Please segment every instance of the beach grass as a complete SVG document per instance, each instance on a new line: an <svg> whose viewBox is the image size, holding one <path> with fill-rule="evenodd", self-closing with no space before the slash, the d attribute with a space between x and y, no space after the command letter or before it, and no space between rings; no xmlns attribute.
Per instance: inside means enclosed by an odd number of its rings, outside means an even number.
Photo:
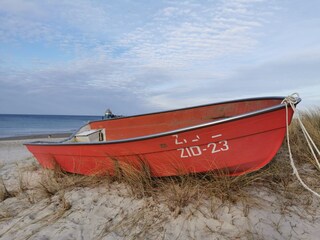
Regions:
<svg viewBox="0 0 320 240"><path fill-rule="evenodd" d="M151 196L166 201L173 212L186 206L191 202L196 202L203 198L208 198L213 197L225 201L236 202L243 199L252 197L252 189L265 188L281 193L288 197L295 194L299 194L304 191L299 185L292 173L293 171L289 163L288 150L285 140L280 150L270 164L258 171L249 174L237 176L226 176L221 172L210 172L199 174L190 174L181 176L157 178L151 177L149 168L144 164L140 171L129 165L121 165L119 173L114 176L85 176L67 173L61 170L58 166L53 170L41 169L41 179L39 188L47 196L52 196L61 191L65 191L71 188L78 187L93 187L103 183L108 184L116 181L125 184L130 191L133 197L140 198ZM317 175L316 171L318 167L312 156L298 123L298 119L293 119L290 128L290 140L292 152L298 168L301 170L301 174L312 187L319 188L316 181ZM318 147L320 144L320 109L315 109L311 111L300 112L301 119ZM8 192L0 178L0 199L4 199L11 196L13 193ZM26 184L21 181L21 192L27 189Z"/></svg>
<svg viewBox="0 0 320 240"><path fill-rule="evenodd" d="M58 166L53 170L44 169L31 164L29 169L23 169L19 175L18 183L19 187L10 190L0 176L0 202L10 198L25 196L28 202L25 206L31 206L46 199L50 199L49 203L55 202L57 206L53 215L47 217L49 222L55 222L69 214L73 207L73 203L66 197L67 193L76 189L92 189L96 188L113 189L115 185L126 189L125 193L128 197L137 201L144 200L145 208L138 210L132 216L128 213L119 219L115 216L112 224L108 222L101 231L97 239L101 239L111 232L125 232L129 229L139 229L138 224L154 211L154 216L160 216L156 226L149 223L144 225L132 238L150 235L154 231L158 231L168 217L163 215L155 205L148 205L150 201L158 206L165 206L170 213L170 217L176 219L182 216L202 215L208 218L219 219L223 206L240 206L243 216L247 217L252 209L262 203L276 206L277 211L284 215L293 213L303 218L314 217L312 207L317 199L304 189L293 174L293 170L290 164L286 140L273 160L265 167L255 172L238 176L227 176L218 171L199 174L191 174L172 177L155 178L151 176L149 168L141 162L142 166L139 170L129 165L122 164L114 175L85 176L63 172ZM301 177L313 190L320 192L318 167L304 138L297 119L293 119L289 129L291 148L296 165ZM320 109L299 113L303 123L318 147L320 146ZM4 208L0 215L0 222L14 218L16 213ZM35 184L30 184L29 179L23 175L28 171L37 173L38 179ZM244 234L243 238L264 239L252 229ZM280 220L272 220L271 227L281 234ZM221 234L209 224L207 230L213 234ZM48 222L36 231L48 226Z"/></svg>

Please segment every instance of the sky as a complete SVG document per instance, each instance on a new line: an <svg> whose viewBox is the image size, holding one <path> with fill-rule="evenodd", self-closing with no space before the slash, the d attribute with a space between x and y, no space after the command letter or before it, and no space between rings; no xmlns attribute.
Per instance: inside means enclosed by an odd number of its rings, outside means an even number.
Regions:
<svg viewBox="0 0 320 240"><path fill-rule="evenodd" d="M183 0L179 1L167 0L148 1L144 0L110 0L106 1L70 0L51 1L47 0L0 0L0 114L58 114L81 115L102 115L108 107L116 114L127 115L158 111L241 98L268 96L286 96L297 91L302 99L301 107L320 106L320 0L223 0L199 1Z"/></svg>

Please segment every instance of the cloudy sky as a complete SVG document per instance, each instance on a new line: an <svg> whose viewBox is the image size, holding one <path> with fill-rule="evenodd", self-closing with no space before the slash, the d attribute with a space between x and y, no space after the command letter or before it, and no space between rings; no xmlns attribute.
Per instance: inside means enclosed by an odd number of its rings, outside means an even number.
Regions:
<svg viewBox="0 0 320 240"><path fill-rule="evenodd" d="M183 107L246 97L285 95L298 91L303 100L302 106L320 105L320 0L240 0L182 1L164 0L160 1L134 0L87 1L83 0L56 1L42 0L0 0L0 113L63 114L73 114L98 115L103 114L106 108L110 108L117 114L132 114Z"/></svg>

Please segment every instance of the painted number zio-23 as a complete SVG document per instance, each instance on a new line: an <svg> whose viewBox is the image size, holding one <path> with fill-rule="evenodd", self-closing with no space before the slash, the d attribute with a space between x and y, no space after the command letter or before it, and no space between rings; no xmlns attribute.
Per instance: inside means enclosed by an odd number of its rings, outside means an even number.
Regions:
<svg viewBox="0 0 320 240"><path fill-rule="evenodd" d="M211 142L206 145L199 146L197 145L186 147L179 148L176 150L180 152L180 157L182 158L195 157L199 156L203 154L203 152L209 151L212 155L213 154L223 151L228 151L229 149L228 141L226 140L221 140L217 142ZM178 145L182 145L187 144L188 140L184 139L180 139L178 135L172 135L175 139L175 144ZM193 139L189 141L193 142L197 142L201 139L200 138L197 134ZM211 136L212 139L221 137L222 135L223 134L219 134Z"/></svg>

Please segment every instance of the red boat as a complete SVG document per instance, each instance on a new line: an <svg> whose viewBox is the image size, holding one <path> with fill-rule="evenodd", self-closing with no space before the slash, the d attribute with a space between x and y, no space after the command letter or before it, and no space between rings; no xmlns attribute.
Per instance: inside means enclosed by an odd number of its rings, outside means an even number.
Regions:
<svg viewBox="0 0 320 240"><path fill-rule="evenodd" d="M25 145L44 168L54 168L57 163L64 171L86 175L103 174L114 174L119 169L129 166L139 169L147 165L152 176L168 176L211 171L219 171L229 175L239 175L260 169L272 160L283 142L286 130L286 103L282 103L284 97L264 97L229 101L174 110L133 116L95 121L90 122L81 128L70 137L60 142L33 142ZM290 124L293 114L293 109L288 104L288 118ZM296 104L300 102L301 98L296 98Z"/></svg>

